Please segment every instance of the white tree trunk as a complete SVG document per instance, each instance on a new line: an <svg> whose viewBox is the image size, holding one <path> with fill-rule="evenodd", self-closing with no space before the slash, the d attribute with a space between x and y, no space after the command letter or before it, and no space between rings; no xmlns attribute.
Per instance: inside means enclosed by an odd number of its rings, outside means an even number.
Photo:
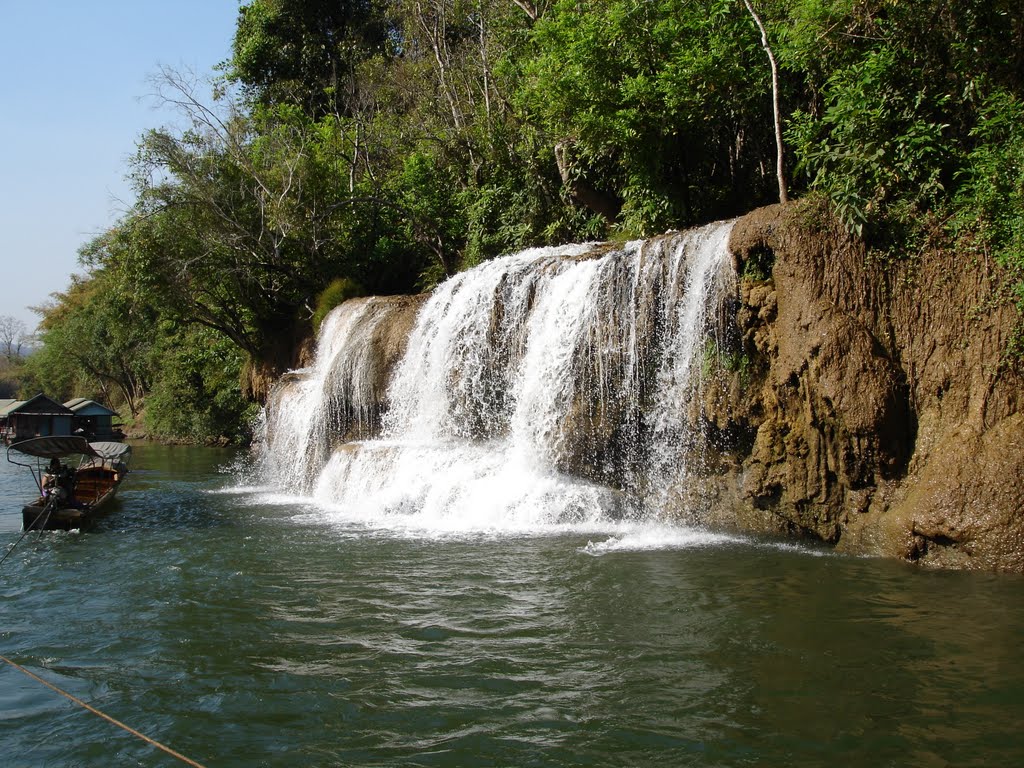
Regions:
<svg viewBox="0 0 1024 768"><path fill-rule="evenodd" d="M759 16L755 10L750 0L743 0L744 4L754 21L761 34L761 43L769 58L772 75L772 91L774 126L777 150L777 161L776 166L780 203L786 203L788 199L787 190L784 173L784 150L778 92L779 91L777 62L769 45L766 30Z"/></svg>

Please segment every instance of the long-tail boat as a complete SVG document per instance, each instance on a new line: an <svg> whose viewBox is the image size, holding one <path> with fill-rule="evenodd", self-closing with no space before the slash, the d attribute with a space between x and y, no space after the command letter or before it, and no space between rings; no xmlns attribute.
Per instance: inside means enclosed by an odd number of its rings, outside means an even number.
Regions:
<svg viewBox="0 0 1024 768"><path fill-rule="evenodd" d="M85 528L114 497L128 470L132 448L127 444L115 442L90 442L81 436L49 436L32 438L9 445L7 453L8 462L30 469L38 489L38 497L23 507L23 530L67 530Z"/></svg>

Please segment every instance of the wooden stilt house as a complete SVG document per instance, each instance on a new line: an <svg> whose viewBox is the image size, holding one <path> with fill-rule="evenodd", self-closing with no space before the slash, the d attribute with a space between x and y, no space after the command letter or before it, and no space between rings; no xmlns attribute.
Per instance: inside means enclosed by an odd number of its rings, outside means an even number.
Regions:
<svg viewBox="0 0 1024 768"><path fill-rule="evenodd" d="M113 426L113 418L119 414L95 401L84 398L75 398L63 404L73 413L72 426L72 433L86 437L89 441L108 441L122 438L120 430L115 430Z"/></svg>
<svg viewBox="0 0 1024 768"><path fill-rule="evenodd" d="M33 437L72 434L73 411L41 393L28 400L0 401L0 432L5 442L9 443Z"/></svg>

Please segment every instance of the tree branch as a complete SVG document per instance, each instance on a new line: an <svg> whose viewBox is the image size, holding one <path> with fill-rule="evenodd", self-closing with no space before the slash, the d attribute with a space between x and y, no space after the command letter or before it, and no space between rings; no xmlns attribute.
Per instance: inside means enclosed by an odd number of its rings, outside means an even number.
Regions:
<svg viewBox="0 0 1024 768"><path fill-rule="evenodd" d="M532 21L536 21L539 17L538 8L528 0L512 0L512 2L525 12Z"/></svg>

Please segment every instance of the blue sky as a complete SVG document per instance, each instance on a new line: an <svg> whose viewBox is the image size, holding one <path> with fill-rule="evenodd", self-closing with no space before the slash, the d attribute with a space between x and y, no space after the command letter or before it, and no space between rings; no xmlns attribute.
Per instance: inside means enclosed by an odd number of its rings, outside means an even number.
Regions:
<svg viewBox="0 0 1024 768"><path fill-rule="evenodd" d="M173 114L155 108L148 79L163 65L208 76L228 56L239 5L238 0L99 0L91 3L67 0L0 0L0 276L0 315L13 315L33 330L38 319L27 307L47 302L50 293L66 289L72 273L79 272L77 248L111 225L131 202L129 185L124 180L138 137L148 129L175 123Z"/></svg>

